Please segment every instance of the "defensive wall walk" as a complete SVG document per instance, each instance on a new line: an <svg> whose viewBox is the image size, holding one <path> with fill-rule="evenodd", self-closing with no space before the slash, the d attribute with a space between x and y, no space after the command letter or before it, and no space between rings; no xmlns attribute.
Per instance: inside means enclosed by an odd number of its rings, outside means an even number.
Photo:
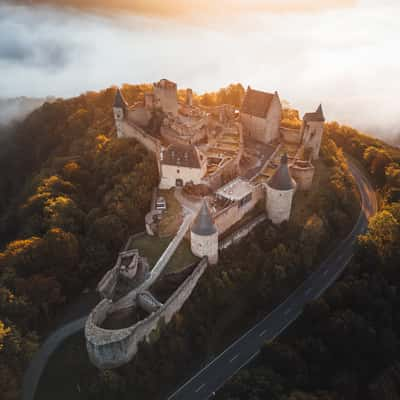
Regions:
<svg viewBox="0 0 400 400"><path fill-rule="evenodd" d="M22 400L34 400L37 387L43 371L50 357L63 341L83 329L88 316L83 317L62 326L52 333L43 343L32 359L24 375L21 396ZM178 389L169 399L206 399L228 379L249 362L257 353L251 353L249 357L243 360L244 353L239 357L234 356L239 365L230 365L226 370L221 372L227 374L222 381L213 388L205 383L193 388L197 383L199 378L210 372L210 368L216 361L228 356L242 337L191 379ZM376 196L366 177L349 161L350 169L357 182L361 195L361 204L362 208L359 219L350 236L350 244L354 243L355 238L367 228L368 218L376 212L377 208ZM337 258L341 268L334 272L332 276L328 276L314 296L318 296L335 281L351 259L352 253L346 257L340 253L340 246L331 254L325 262ZM268 333L262 326L267 318L270 318L271 314L244 335L257 333L257 337L264 342L267 338ZM301 311L294 309L291 314L282 315L287 319L282 329L272 337L278 336L284 329L300 315ZM286 304L287 300L274 309L274 314L285 313L282 309ZM320 271L322 267L315 273L325 274L325 270ZM293 296L298 293L299 287L293 292ZM215 374L216 379L220 378L219 374ZM196 393L193 396L187 393ZM307 283L311 275L303 285Z"/></svg>

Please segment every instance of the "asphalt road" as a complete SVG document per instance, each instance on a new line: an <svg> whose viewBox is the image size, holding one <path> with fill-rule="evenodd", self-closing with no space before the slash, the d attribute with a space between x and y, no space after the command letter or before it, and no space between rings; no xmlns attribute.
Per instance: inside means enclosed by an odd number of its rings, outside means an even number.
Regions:
<svg viewBox="0 0 400 400"><path fill-rule="evenodd" d="M362 200L362 211L356 225L353 230L337 249L321 264L320 268L305 281L290 297L263 320L256 325L168 398L168 400L187 399L206 399L252 359L258 352L264 341L274 339L292 322L299 316L305 303L321 294L340 274L346 266L352 255L352 248L358 234L362 233L367 228L367 218L376 211L376 200L374 191L366 179L356 167L351 164L351 170L359 186ZM33 400L42 373L51 355L65 339L83 329L87 316L85 316L60 327L47 338L33 358L25 374L22 389L22 400Z"/></svg>
<svg viewBox="0 0 400 400"><path fill-rule="evenodd" d="M167 400L206 400L243 367L251 361L259 352L263 344L274 339L292 323L302 312L305 305L312 300L319 297L338 277L343 271L352 257L354 245L358 235L364 233L368 225L368 219L377 211L377 202L375 192L366 178L362 173L353 163L349 162L349 167L358 185L361 198L361 211L355 226L351 232L321 264L318 269L307 278L289 297L262 320L236 341L189 380L180 387L176 392L169 396Z"/></svg>
<svg viewBox="0 0 400 400"><path fill-rule="evenodd" d="M66 324L52 333L44 342L31 361L29 367L25 373L22 388L22 400L33 400L35 395L36 389L42 373L45 368L50 357L62 342L68 337L80 331L84 328L87 316L81 318Z"/></svg>

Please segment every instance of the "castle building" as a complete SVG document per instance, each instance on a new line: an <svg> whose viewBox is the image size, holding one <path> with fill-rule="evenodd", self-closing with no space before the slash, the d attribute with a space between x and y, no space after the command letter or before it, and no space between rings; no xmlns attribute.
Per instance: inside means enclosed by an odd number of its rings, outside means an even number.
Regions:
<svg viewBox="0 0 400 400"><path fill-rule="evenodd" d="M154 103L156 107L160 107L165 113L172 113L173 115L177 115L178 111L177 83L170 81L166 79L162 79L158 82L153 84Z"/></svg>
<svg viewBox="0 0 400 400"><path fill-rule="evenodd" d="M248 135L254 139L267 144L280 137L280 127L282 112L282 108L278 93L276 91L274 94L251 89L249 85L241 107L240 116L243 126Z"/></svg>
<svg viewBox="0 0 400 400"><path fill-rule="evenodd" d="M313 160L319 159L319 154L322 138L324 126L325 119L322 108L320 104L316 111L311 113L307 113L304 115L301 130L300 132L302 144L304 144L305 148L311 148L311 156Z"/></svg>
<svg viewBox="0 0 400 400"><path fill-rule="evenodd" d="M207 158L195 145L172 144L162 151L161 162L161 176L160 189L169 189L173 187L181 187L190 182L196 184L200 184L202 179L207 171Z"/></svg>
<svg viewBox="0 0 400 400"><path fill-rule="evenodd" d="M275 224L279 224L285 221L289 220L290 216L293 197L296 187L296 183L291 176L288 165L288 159L286 154L281 156L281 161L279 166L266 184L266 208L269 219Z"/></svg>
<svg viewBox="0 0 400 400"><path fill-rule="evenodd" d="M193 106L193 93L192 89L188 88L186 91L186 97L185 102L186 106L191 107Z"/></svg>
<svg viewBox="0 0 400 400"><path fill-rule="evenodd" d="M117 133L118 138L124 137L123 129L122 124L127 113L128 105L123 96L119 88L118 87L116 94L113 107L113 110Z"/></svg>
<svg viewBox="0 0 400 400"><path fill-rule="evenodd" d="M218 260L218 231L213 221L207 204L204 199L202 206L191 228L190 240L191 242L191 250L194 255L201 258L207 256L210 264L213 265L217 264Z"/></svg>

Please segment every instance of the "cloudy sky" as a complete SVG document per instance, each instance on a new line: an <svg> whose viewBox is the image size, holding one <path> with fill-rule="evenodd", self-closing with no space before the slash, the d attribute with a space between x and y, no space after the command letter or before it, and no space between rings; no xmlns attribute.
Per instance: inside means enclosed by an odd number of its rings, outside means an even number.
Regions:
<svg viewBox="0 0 400 400"><path fill-rule="evenodd" d="M125 82L135 83L155 81L163 77L177 81L180 87L191 87L197 91L215 90L232 82L239 82L266 91L278 90L281 96L303 112L315 109L319 102L323 103L328 119L341 121L371 132L385 132L388 136L400 133L400 108L398 97L400 90L400 51L399 0L208 0L0 0L0 97L53 95L67 97Z"/></svg>

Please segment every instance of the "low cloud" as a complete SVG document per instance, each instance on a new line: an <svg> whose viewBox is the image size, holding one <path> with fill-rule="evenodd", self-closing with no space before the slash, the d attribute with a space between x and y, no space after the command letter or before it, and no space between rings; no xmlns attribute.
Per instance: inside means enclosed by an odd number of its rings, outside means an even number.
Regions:
<svg viewBox="0 0 400 400"><path fill-rule="evenodd" d="M214 90L233 82L241 82L266 91L278 90L280 95L303 113L312 110L322 101L328 119L343 122L372 133L379 132L392 137L399 134L400 118L398 107L400 57L396 50L400 39L397 16L400 12L400 3L396 0L383 0L378 4L373 0L360 0L354 8L342 8L353 3L345 1L322 2L326 8L322 13L311 12L314 1L290 2L272 2L293 11L289 13L272 12L238 13L235 19L218 17L208 24L179 23L163 16L151 15L151 6L135 13L113 13L111 19L100 13L82 12L73 8L35 7L0 3L0 77L0 96L67 97L77 95L87 90L99 90L114 84L152 82L164 77L175 80L180 87L190 87L199 92ZM271 11L270 2L250 1L251 9L266 7ZM75 1L75 5L84 4L88 7L95 2ZM72 7L74 0L62 3ZM124 4L113 0L105 4ZM295 11L296 2L303 12ZM128 2L145 6L145 2ZM214 2L213 8L224 3ZM309 12L305 12L307 3Z"/></svg>

